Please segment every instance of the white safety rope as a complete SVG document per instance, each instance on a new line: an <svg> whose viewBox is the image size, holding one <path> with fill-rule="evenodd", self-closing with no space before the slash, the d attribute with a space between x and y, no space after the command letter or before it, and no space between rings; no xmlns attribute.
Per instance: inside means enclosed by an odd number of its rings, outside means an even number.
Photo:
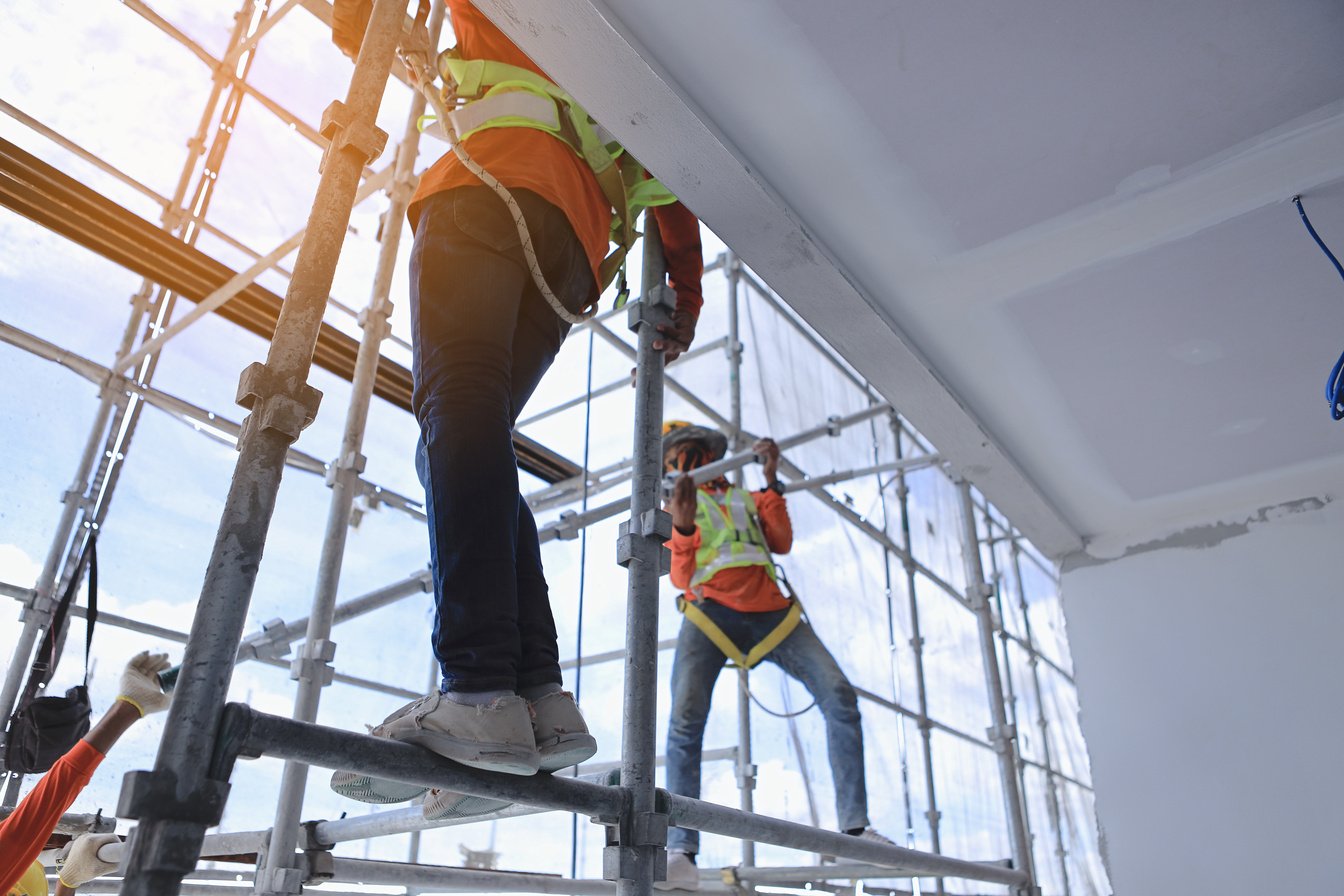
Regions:
<svg viewBox="0 0 1344 896"><path fill-rule="evenodd" d="M522 210L509 190L496 178L469 156L461 142L450 115L449 105L444 96L435 86L435 72L429 61L428 39L426 34L424 40L426 47L401 48L401 58L411 71L413 79L434 110L438 123L454 154L468 170L504 201L517 228L524 256L534 283L543 297L560 318L572 324L580 324L593 317L597 310L596 301L579 315L569 311L551 290L541 269ZM456 85L449 85L447 89L451 94Z"/></svg>

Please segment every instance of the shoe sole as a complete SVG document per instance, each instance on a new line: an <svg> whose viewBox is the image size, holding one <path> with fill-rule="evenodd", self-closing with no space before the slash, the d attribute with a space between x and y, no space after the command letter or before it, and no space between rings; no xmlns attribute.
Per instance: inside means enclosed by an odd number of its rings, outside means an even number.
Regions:
<svg viewBox="0 0 1344 896"><path fill-rule="evenodd" d="M450 807L429 812L427 803L424 814L425 820L433 822L455 820L489 814L510 807L512 803L471 796L466 796Z"/></svg>
<svg viewBox="0 0 1344 896"><path fill-rule="evenodd" d="M589 734L572 734L559 737L556 743L537 747L540 758L539 772L552 772L576 765L592 757L597 751L597 745L594 737Z"/></svg>
<svg viewBox="0 0 1344 896"><path fill-rule="evenodd" d="M377 778L354 772L337 771L332 775L330 786L333 791L343 796L362 802L376 804L389 804L409 801L427 792L429 788L403 782Z"/></svg>
<svg viewBox="0 0 1344 896"><path fill-rule="evenodd" d="M690 891L698 891L699 887L699 881L692 882L678 882L658 881L653 883L653 888L662 891L671 891L675 890Z"/></svg>
<svg viewBox="0 0 1344 896"><path fill-rule="evenodd" d="M526 749L504 744L483 744L478 742L458 739L447 734L422 730L395 737L399 741L420 746L440 756L470 767L522 776L534 775L538 771L541 757L535 749Z"/></svg>

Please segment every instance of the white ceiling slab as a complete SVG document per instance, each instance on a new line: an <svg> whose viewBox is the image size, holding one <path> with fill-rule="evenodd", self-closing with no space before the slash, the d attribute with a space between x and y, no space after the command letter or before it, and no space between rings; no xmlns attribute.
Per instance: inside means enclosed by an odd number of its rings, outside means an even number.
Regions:
<svg viewBox="0 0 1344 896"><path fill-rule="evenodd" d="M653 0L478 0L478 5L618 136L1049 554L1059 556L1089 542L1129 545L1255 501L1273 502L1344 485L1344 467L1331 450L1344 431L1329 426L1321 385L1332 360L1328 325L1344 330L1344 293L1286 201L1300 191L1319 227L1343 246L1344 114L1344 3L1320 0L1116 4L1062 2L900 4L874 0L829 4L760 0L657 2ZM1117 420L1144 440L1134 452L1119 446Z"/></svg>

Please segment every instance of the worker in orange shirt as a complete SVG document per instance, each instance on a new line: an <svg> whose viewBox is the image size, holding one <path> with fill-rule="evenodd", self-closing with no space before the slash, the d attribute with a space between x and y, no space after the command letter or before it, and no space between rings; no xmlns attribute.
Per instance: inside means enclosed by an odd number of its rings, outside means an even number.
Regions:
<svg viewBox="0 0 1344 896"><path fill-rule="evenodd" d="M36 859L47 842L60 818L87 784L108 751L132 725L147 714L165 709L172 698L162 688L157 675L169 667L166 654L144 651L131 658L121 677L118 694L112 706L92 729L49 769L9 816L0 822L0 890L34 896L46 893L45 875Z"/></svg>
<svg viewBox="0 0 1344 896"><path fill-rule="evenodd" d="M636 192L647 197L649 181L616 167L608 155L600 172L580 150L597 140L583 111L468 0L447 0L458 47L440 56L438 70L464 82L470 67L476 98L454 112L461 149L446 154L423 175L408 212L415 234L410 263L414 410L421 428L416 467L425 488L436 611L431 642L442 673L441 689L393 713L372 733L417 744L466 765L515 774L553 771L589 758L597 747L571 695L563 691L556 634L533 515L520 492L511 429L580 312L593 306L615 268L607 250L612 234L627 236ZM655 345L669 362L690 346L702 301L700 281L703 267L697 219L669 194L653 212L660 228L677 309ZM411 800L425 789L339 770L331 781L336 792L371 803ZM563 308L554 309L536 282L511 205L471 169L476 164L506 188L523 218L543 280ZM500 804L437 792L425 805L431 818L479 814ZM525 123L539 105L565 127ZM508 124L492 125L492 109L500 109ZM469 87L457 84L457 101Z"/></svg>
<svg viewBox="0 0 1344 896"><path fill-rule="evenodd" d="M702 742L714 685L727 658L746 668L766 659L807 687L825 718L839 829L873 842L892 843L868 824L861 720L854 688L801 614L801 606L782 592L771 555L790 552L793 535L782 483L778 480L779 448L771 438L761 439L752 447L762 464L766 487L750 492L730 485L722 476L697 488L689 472L724 457L728 439L718 431L674 420L664 426L664 469L679 473L669 505L673 523L671 582L685 593L678 600L684 615L673 662L671 711L666 746L667 787L672 793L699 798ZM667 879L654 885L660 889L698 889L698 831L674 827L669 831Z"/></svg>

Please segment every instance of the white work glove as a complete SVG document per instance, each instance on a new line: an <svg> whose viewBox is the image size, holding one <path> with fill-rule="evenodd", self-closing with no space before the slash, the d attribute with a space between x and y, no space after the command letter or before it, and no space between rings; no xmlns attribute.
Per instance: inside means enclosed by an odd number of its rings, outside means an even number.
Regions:
<svg viewBox="0 0 1344 896"><path fill-rule="evenodd" d="M69 888L76 889L91 880L117 869L118 863L104 861L98 857L98 850L107 844L120 842L120 838L114 833L99 834L85 833L65 846L57 857L58 875L60 882Z"/></svg>
<svg viewBox="0 0 1344 896"><path fill-rule="evenodd" d="M142 716L166 709L172 696L162 690L157 674L169 668L167 654L142 651L129 661L121 677L117 700L126 702L136 708Z"/></svg>

